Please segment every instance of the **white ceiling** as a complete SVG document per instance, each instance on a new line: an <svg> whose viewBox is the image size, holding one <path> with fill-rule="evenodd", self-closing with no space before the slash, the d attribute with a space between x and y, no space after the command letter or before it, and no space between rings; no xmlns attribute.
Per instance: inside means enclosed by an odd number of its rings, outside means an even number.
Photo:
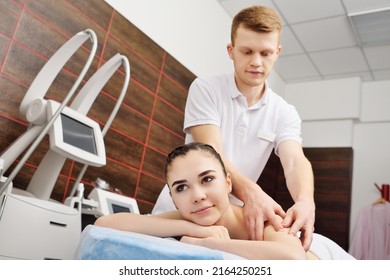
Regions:
<svg viewBox="0 0 390 280"><path fill-rule="evenodd" d="M278 11L283 20L283 30L281 42L282 46L282 52L274 68L286 83L316 80L352 77L360 76L364 81L390 80L390 29L382 31L382 27L390 27L390 0L217 0L232 18L240 9L253 5L262 5L271 7ZM382 11L385 15L385 21L389 20L388 24L382 22L379 27L369 27L369 30L380 30L379 38L381 42L377 43L367 43L359 34L357 27L348 15L365 13L369 11ZM375 13L375 19L381 13ZM374 32L369 31L373 36Z"/></svg>

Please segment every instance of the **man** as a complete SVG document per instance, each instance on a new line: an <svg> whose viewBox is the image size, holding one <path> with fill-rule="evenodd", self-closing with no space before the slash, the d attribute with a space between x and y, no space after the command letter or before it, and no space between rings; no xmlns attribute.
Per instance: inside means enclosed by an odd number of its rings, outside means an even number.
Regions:
<svg viewBox="0 0 390 280"><path fill-rule="evenodd" d="M233 182L233 194L243 202L246 224L252 240L263 240L264 221L270 221L276 230L290 226L290 234L295 234L300 230L303 247L308 251L313 237L315 214L313 173L310 163L304 155L301 144L301 120L295 109L269 88L266 81L281 51L280 36L282 25L280 16L269 7L253 6L239 12L233 19L231 34L231 42L227 47L228 54L234 65L234 74L208 78L197 78L190 87L185 111L184 130L187 134L186 143L195 141L210 144L220 153ZM273 149L280 158L289 191L295 203L287 212L261 189L256 183ZM156 211L159 210L162 194L156 204ZM276 215L283 217L282 224L277 220Z"/></svg>

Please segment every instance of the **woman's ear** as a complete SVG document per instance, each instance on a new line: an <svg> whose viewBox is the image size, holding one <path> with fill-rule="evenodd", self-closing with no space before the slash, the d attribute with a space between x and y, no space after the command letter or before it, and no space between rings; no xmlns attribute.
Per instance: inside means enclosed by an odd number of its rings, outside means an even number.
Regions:
<svg viewBox="0 0 390 280"><path fill-rule="evenodd" d="M231 193L232 191L232 182L230 173L227 173L226 180L227 185L228 193Z"/></svg>

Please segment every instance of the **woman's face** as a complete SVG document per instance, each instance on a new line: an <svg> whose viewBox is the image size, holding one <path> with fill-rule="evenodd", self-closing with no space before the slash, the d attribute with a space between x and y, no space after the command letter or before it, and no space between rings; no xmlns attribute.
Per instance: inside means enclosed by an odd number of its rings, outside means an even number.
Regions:
<svg viewBox="0 0 390 280"><path fill-rule="evenodd" d="M212 225L219 221L229 207L229 199L228 195L231 190L231 180L229 175L225 176L220 162L214 157L208 153L203 151L190 151L184 156L180 156L174 159L168 170L167 179L173 201L183 217L188 220L201 225Z"/></svg>

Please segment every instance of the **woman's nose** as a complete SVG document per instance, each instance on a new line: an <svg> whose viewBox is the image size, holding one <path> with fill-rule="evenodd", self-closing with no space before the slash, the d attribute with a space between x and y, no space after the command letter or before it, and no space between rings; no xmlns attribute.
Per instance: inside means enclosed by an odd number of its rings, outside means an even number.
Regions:
<svg viewBox="0 0 390 280"><path fill-rule="evenodd" d="M192 198L193 202L196 203L197 203L206 199L207 195L206 194L201 188L195 187L194 189L193 187Z"/></svg>

